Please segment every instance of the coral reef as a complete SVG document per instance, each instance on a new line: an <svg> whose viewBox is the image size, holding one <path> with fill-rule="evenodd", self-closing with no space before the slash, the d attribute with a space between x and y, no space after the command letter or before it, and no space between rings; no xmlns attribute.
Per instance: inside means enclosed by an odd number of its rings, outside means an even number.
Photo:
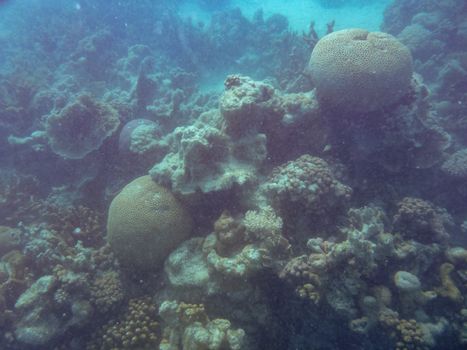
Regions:
<svg viewBox="0 0 467 350"><path fill-rule="evenodd" d="M189 214L169 191L153 182L149 176L143 176L134 180L124 187L120 193L113 200L109 209L107 227L107 239L118 259L124 265L140 271L155 270L160 267L167 256L180 242L187 238L191 230L191 219Z"/></svg>
<svg viewBox="0 0 467 350"><path fill-rule="evenodd" d="M226 1L143 1L10 2L0 7L4 13L0 38L0 349L89 349L244 350L267 349L461 349L467 342L466 170L467 6L464 1L394 0L388 4L382 29L390 34L360 29L333 30L355 21L364 1L315 1L313 6L327 7L319 16L337 15L319 29L312 18L300 18L301 23L310 23L307 32L283 15L261 10L244 14Z"/></svg>

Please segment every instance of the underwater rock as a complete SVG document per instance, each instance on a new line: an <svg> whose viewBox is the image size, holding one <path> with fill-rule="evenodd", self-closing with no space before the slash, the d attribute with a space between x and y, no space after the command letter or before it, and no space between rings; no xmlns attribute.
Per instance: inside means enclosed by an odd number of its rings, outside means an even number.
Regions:
<svg viewBox="0 0 467 350"><path fill-rule="evenodd" d="M107 239L118 260L125 266L141 271L156 270L161 267L164 260L172 250L190 234L192 222L188 213L171 193L166 189L153 182L149 176L143 176L134 180L124 187L120 193L113 200L108 211L107 234Z"/></svg>
<svg viewBox="0 0 467 350"><path fill-rule="evenodd" d="M378 110L396 103L409 91L413 71L410 51L392 35L379 32L371 32L361 29L345 29L327 35L318 41L312 52L309 64L311 77L316 86L317 94L320 103L333 110L352 112L368 112Z"/></svg>
<svg viewBox="0 0 467 350"><path fill-rule="evenodd" d="M101 146L105 139L112 135L120 123L117 112L109 105L95 100L87 95L80 95L61 110L50 115L46 121L46 130L50 145L53 151L57 154L65 158L78 159L84 158L87 154L97 149Z"/></svg>

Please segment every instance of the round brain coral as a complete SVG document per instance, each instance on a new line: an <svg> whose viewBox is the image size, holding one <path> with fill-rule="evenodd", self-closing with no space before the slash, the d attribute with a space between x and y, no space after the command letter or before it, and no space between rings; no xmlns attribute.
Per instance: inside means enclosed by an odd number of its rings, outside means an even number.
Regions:
<svg viewBox="0 0 467 350"><path fill-rule="evenodd" d="M326 35L317 43L312 52L309 64L309 71L316 88L318 99L325 106L339 111L354 112L370 112L396 103L409 91L413 70L411 52L393 36L380 32L371 32L361 29L346 29Z"/></svg>
<svg viewBox="0 0 467 350"><path fill-rule="evenodd" d="M150 176L142 176L127 184L113 200L109 208L107 228L107 239L118 260L125 266L140 270L153 270L161 267L164 260L179 243L188 238L192 225L191 218L188 213L170 192L153 181Z"/></svg>

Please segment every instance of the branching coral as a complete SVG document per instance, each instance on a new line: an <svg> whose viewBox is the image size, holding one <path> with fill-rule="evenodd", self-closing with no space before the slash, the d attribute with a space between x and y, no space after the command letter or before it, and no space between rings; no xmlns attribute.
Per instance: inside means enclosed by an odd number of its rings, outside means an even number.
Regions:
<svg viewBox="0 0 467 350"><path fill-rule="evenodd" d="M65 207L45 201L38 201L30 211L32 215L39 217L46 222L47 226L63 238L70 246L75 244L79 240L86 246L98 246L102 244L105 230L105 222L101 213L88 207L82 205Z"/></svg>
<svg viewBox="0 0 467 350"><path fill-rule="evenodd" d="M157 314L157 310L154 304L147 298L135 299L130 300L127 310L119 317L111 321L105 325L94 335L92 340L86 345L86 350L128 350L133 349L150 350L156 348L159 343L159 324L156 319Z"/></svg>
<svg viewBox="0 0 467 350"><path fill-rule="evenodd" d="M422 329L415 319L406 320L399 318L397 313L387 310L380 314L380 322L390 333L391 337L395 342L395 346L396 350L407 350L405 349L423 350L428 349L428 345L425 341Z"/></svg>

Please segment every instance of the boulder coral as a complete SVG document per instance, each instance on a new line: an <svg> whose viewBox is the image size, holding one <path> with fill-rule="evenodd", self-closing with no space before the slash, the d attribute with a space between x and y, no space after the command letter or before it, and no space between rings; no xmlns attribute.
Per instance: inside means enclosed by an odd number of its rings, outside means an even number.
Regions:
<svg viewBox="0 0 467 350"><path fill-rule="evenodd" d="M345 29L327 35L318 41L311 55L308 68L317 91L317 96L322 104L340 111L353 112L371 112L397 103L409 90L413 71L411 54L408 48L391 35L380 32L369 32L363 29Z"/></svg>
<svg viewBox="0 0 467 350"><path fill-rule="evenodd" d="M394 226L405 238L414 239L419 242L425 243L442 242L449 238L449 235L445 227L445 219L438 208L437 208L430 202L417 198L409 197L405 197L397 204L398 210L394 218Z"/></svg>
<svg viewBox="0 0 467 350"><path fill-rule="evenodd" d="M143 176L134 180L124 187L120 193L113 200L108 211L107 234L107 239L118 260L125 266L144 271L157 269L162 266L163 261L178 244L187 238L190 233L192 224L190 215L170 192L166 189L153 182L149 176Z"/></svg>
<svg viewBox="0 0 467 350"><path fill-rule="evenodd" d="M103 143L105 139L112 135L118 127L120 123L117 112L110 106L100 102L87 95L81 95L61 110L50 115L46 121L46 131L49 142L52 149L55 153L65 158L74 159L79 159L83 158L89 153L99 148Z"/></svg>
<svg viewBox="0 0 467 350"><path fill-rule="evenodd" d="M290 204L294 203L314 214L321 214L340 207L350 199L352 189L338 181L333 173L331 168L325 160L305 154L295 160L286 163L274 169L265 185L265 190L274 201L278 202L279 206L285 210Z"/></svg>

